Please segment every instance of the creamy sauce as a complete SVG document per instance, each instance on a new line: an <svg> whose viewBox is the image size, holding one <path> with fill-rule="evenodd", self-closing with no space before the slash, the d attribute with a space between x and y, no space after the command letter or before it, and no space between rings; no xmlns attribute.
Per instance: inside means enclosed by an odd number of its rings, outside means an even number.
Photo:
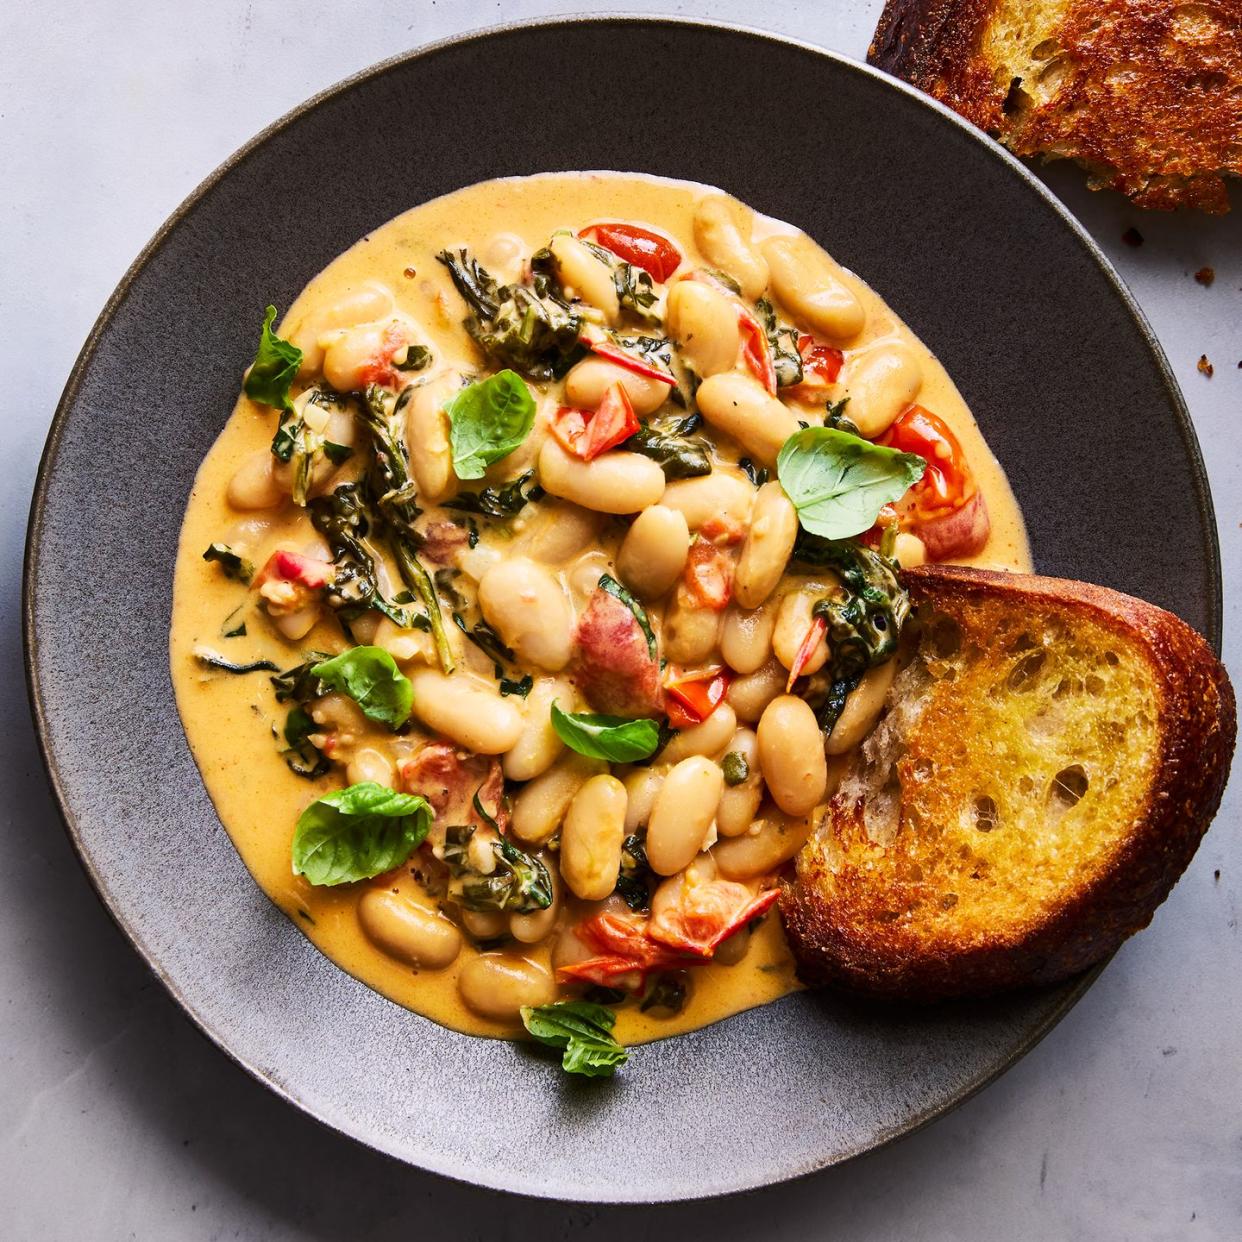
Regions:
<svg viewBox="0 0 1242 1242"><path fill-rule="evenodd" d="M239 513L225 499L229 480L247 458L269 446L275 413L242 396L203 463L188 502L176 568L171 646L171 674L189 743L222 822L259 886L321 950L351 974L403 1006L452 1028L479 1035L512 1036L515 1026L480 1019L458 997L457 976L478 951L469 941L450 968L418 971L383 953L362 933L356 910L360 885L318 888L291 874L290 849L296 819L309 801L341 783L335 774L310 783L290 772L276 754L287 708L276 703L266 674L235 676L203 668L194 653L205 648L233 660L269 659L282 670L299 661L301 651L342 651L348 646L330 613L296 645L280 636L249 593L202 559L203 549L216 540L237 547L259 566L275 548L305 545L309 528L304 513L290 505L257 513ZM394 292L398 311L419 324L440 365L479 368L480 359L460 326L464 308L436 254L446 247L468 246L500 281L515 279L521 259L545 244L554 231L606 218L648 223L677 240L687 266L703 264L693 244L693 208L704 187L620 174L559 174L484 183L414 208L359 241L313 279L285 316L282 335L288 336L310 311L375 281ZM924 376L918 402L946 420L962 444L990 510L992 531L986 547L968 562L1027 571L1031 565L1022 519L1006 481L951 380L932 355L870 288L848 273L846 279L868 313L865 331L845 351L899 338L920 358ZM619 1011L616 1035L625 1044L675 1034L776 999L798 986L777 915L771 914L753 934L741 962L694 967L692 1001L678 1016L659 1018L627 1005ZM433 905L408 874L384 882L424 907ZM521 954L547 966L551 954L546 940ZM612 565L619 535L601 541L603 559ZM755 238L788 227L759 219ZM242 619L247 626L245 638L222 637Z"/></svg>

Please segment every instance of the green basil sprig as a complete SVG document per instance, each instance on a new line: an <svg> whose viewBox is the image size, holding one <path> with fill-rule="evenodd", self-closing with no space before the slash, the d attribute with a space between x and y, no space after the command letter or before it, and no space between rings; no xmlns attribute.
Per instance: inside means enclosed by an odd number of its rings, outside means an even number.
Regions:
<svg viewBox="0 0 1242 1242"><path fill-rule="evenodd" d="M319 678L326 688L343 692L354 700L367 718L395 729L404 724L409 717L413 701L412 684L399 670L392 656L384 649L372 646L359 646L315 665L310 671L313 676Z"/></svg>
<svg viewBox="0 0 1242 1242"><path fill-rule="evenodd" d="M652 719L631 719L588 713L565 713L553 702L550 712L553 728L562 741L571 749L582 755L617 763L633 762L647 757L654 753L660 742L659 727Z"/></svg>
<svg viewBox="0 0 1242 1242"><path fill-rule="evenodd" d="M454 470L459 479L482 478L487 467L509 455L523 442L533 426L536 405L526 384L514 371L505 369L484 380L463 387L444 405L450 420L450 438Z"/></svg>
<svg viewBox="0 0 1242 1242"><path fill-rule="evenodd" d="M646 639L650 656L654 660L657 654L657 645L655 636L645 609L627 589L608 574L600 576L597 586L618 600L633 614Z"/></svg>
<svg viewBox="0 0 1242 1242"><path fill-rule="evenodd" d="M311 803L298 819L292 845L292 873L303 876L314 886L332 886L370 878L402 864L426 837L432 821L432 809L422 796L396 792L375 782L362 782L328 794Z"/></svg>
<svg viewBox="0 0 1242 1242"><path fill-rule="evenodd" d="M629 1052L610 1034L616 1020L615 1013L605 1007L584 1001L562 1001L548 1005L535 1007L525 1006L521 1009L522 1021L528 1033L541 1044L563 1051L562 1066L565 1071L591 1077L607 1077L628 1060Z"/></svg>
<svg viewBox="0 0 1242 1242"><path fill-rule="evenodd" d="M272 327L277 314L275 306L269 305L266 309L256 356L244 380L243 391L254 400L289 412L294 408L288 392L303 360L302 351L273 332Z"/></svg>
<svg viewBox="0 0 1242 1242"><path fill-rule="evenodd" d="M927 463L919 456L876 445L847 432L825 427L808 427L794 433L785 442L778 455L777 472L782 487L794 505L803 529L827 539L843 539L858 535L873 526L882 506L900 498L923 474Z"/></svg>

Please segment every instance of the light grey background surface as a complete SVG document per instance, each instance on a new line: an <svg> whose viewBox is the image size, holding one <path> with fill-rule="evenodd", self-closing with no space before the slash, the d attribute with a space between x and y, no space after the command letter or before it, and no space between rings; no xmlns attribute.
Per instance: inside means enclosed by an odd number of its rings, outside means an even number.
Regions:
<svg viewBox="0 0 1242 1242"><path fill-rule="evenodd" d="M687 1208L585 1209L485 1194L398 1166L318 1127L247 1078L191 1028L118 934L83 879L52 806L32 737L22 679L18 603L27 502L46 430L71 363L103 302L149 235L210 170L259 129L314 92L383 57L454 32L567 9L535 2L276 3L146 4L116 1L38 6L5 0L1 40L0 157L7 189L0 206L0 427L8 481L0 487L0 673L6 686L0 720L0 1241L150 1239L542 1238L601 1237L932 1239L1236 1239L1242 1236L1242 994L1238 925L1242 870L1235 787L1191 868L1148 931L1125 947L1078 1007L1023 1063L951 1116L888 1150L790 1186ZM1188 398L1213 482L1226 573L1226 660L1238 669L1242 557L1242 205L1226 219L1143 216L1113 196L1089 195L1077 170L1057 169L1048 179L1114 260L1155 327ZM631 4L630 9L754 23L862 57L880 2ZM639 66L601 67L651 90ZM417 160L417 135L400 135L395 147ZM1135 250L1120 239L1132 223L1147 240ZM703 1135L703 1161L730 1160ZM1211 289L1192 279L1205 264L1217 271ZM107 634L83 659L107 660ZM1202 353L1216 366L1211 380L1195 370ZM917 264L919 237L913 222L906 244ZM1133 410L1137 438L1147 412ZM153 351L188 343L151 341Z"/></svg>

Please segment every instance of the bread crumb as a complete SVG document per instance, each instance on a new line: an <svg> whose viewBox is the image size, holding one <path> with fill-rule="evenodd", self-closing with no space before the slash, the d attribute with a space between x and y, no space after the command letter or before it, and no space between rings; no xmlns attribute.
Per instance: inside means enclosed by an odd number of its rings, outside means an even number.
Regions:
<svg viewBox="0 0 1242 1242"><path fill-rule="evenodd" d="M1133 247L1138 247L1143 245L1144 239L1141 233L1135 228L1131 226L1124 231L1122 235L1122 241Z"/></svg>
<svg viewBox="0 0 1242 1242"><path fill-rule="evenodd" d="M417 276L417 272L415 268L411 266L407 266L404 270L403 275L409 279L413 279Z"/></svg>
<svg viewBox="0 0 1242 1242"><path fill-rule="evenodd" d="M1200 356L1197 365L1198 371L1210 379L1214 373L1214 367L1208 359L1205 353Z"/></svg>
<svg viewBox="0 0 1242 1242"><path fill-rule="evenodd" d="M1194 280L1205 287L1210 287L1214 281L1215 277L1214 269L1210 266L1205 266L1194 272Z"/></svg>

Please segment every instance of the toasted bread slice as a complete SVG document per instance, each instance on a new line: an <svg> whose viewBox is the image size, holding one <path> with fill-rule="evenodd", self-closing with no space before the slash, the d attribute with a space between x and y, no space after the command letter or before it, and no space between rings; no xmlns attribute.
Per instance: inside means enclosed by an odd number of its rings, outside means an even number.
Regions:
<svg viewBox="0 0 1242 1242"><path fill-rule="evenodd" d="M853 757L822 822L796 860L796 878L782 896L785 924L803 979L881 996L926 1001L1057 981L1099 961L1146 924L1189 862L1219 803L1235 741L1235 699L1225 670L1199 635L1180 619L1150 604L1104 588L1047 578L949 567L926 567L904 573L914 609L907 650L878 727Z"/></svg>
<svg viewBox="0 0 1242 1242"><path fill-rule="evenodd" d="M937 97L1020 155L1075 159L1089 167L1093 188L1116 187L1142 207L1162 209L1190 206L1217 213L1230 209L1224 174L1242 175L1242 0L960 0L888 0L867 56L870 62Z"/></svg>

